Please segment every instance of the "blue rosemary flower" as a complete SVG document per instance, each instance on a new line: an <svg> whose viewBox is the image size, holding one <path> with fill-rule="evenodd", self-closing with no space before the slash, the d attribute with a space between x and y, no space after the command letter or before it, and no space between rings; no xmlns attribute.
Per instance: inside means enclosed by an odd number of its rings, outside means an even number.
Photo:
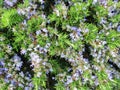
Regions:
<svg viewBox="0 0 120 90"><path fill-rule="evenodd" d="M117 28L117 31L120 32L120 24Z"/></svg>

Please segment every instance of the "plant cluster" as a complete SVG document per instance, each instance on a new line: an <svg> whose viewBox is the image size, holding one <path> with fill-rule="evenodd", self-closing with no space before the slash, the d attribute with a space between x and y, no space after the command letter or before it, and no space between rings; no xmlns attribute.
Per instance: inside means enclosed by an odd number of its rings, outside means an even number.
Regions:
<svg viewBox="0 0 120 90"><path fill-rule="evenodd" d="M119 90L120 88L120 26L120 4L119 0L0 0L0 84L1 90Z"/></svg>

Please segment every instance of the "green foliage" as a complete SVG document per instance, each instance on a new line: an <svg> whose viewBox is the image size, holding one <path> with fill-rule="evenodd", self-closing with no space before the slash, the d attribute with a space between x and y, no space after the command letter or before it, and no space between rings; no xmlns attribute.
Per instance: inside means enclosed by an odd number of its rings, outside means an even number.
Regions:
<svg viewBox="0 0 120 90"><path fill-rule="evenodd" d="M114 90L118 90L120 87L120 79L115 79L112 84L114 86Z"/></svg>
<svg viewBox="0 0 120 90"><path fill-rule="evenodd" d="M89 15L88 7L89 5L85 3L76 3L72 6L71 6L69 11L68 12L68 19L69 21L67 22L71 24L69 25L75 25L80 23L80 20L81 22L84 18L85 17Z"/></svg>
<svg viewBox="0 0 120 90"><path fill-rule="evenodd" d="M21 8L25 8L29 6L29 0L24 0L24 4L19 4L18 7Z"/></svg>
<svg viewBox="0 0 120 90"><path fill-rule="evenodd" d="M0 7L4 6L3 5L3 0L0 0Z"/></svg>
<svg viewBox="0 0 120 90"><path fill-rule="evenodd" d="M69 45L70 45L70 42L67 38L69 37L65 34L61 34L63 33L59 34L58 33L57 40L58 38L57 42L54 40L53 39L52 46L50 48L50 55L52 55L56 54L59 49L60 51L64 49ZM54 31L54 33L55 33L55 32ZM72 45L72 44L71 43L71 45Z"/></svg>
<svg viewBox="0 0 120 90"><path fill-rule="evenodd" d="M96 39L96 36L98 32L98 28L94 25L93 24L89 24L87 25L86 23L86 27L85 25L86 29L88 29L88 31L86 35L85 34L85 38L86 42L90 42Z"/></svg>
<svg viewBox="0 0 120 90"><path fill-rule="evenodd" d="M7 90L8 89L8 85L3 81L5 80L0 79L0 86L1 88L0 89L3 90ZM0 75L0 77L1 77L1 76Z"/></svg>
<svg viewBox="0 0 120 90"><path fill-rule="evenodd" d="M95 9L97 17L95 17L99 20L102 16L103 17L107 16L108 12L107 9L106 9L101 5L94 5L96 6L92 9ZM95 15L94 14L94 16L95 16Z"/></svg>
<svg viewBox="0 0 120 90"><path fill-rule="evenodd" d="M36 90L46 88L46 75L44 73L40 78L36 77L33 78L33 82L35 86L34 90L35 89Z"/></svg>
<svg viewBox="0 0 120 90"><path fill-rule="evenodd" d="M65 87L63 83L61 82L59 82L55 87L56 90L65 90Z"/></svg>
<svg viewBox="0 0 120 90"><path fill-rule="evenodd" d="M62 60L58 58L56 60L49 60L49 62L52 66L53 72L52 73L56 75L60 73L63 73L67 71L68 67L66 67L70 65L68 63L64 61L63 63L60 62L64 60ZM63 65L64 65L64 66L63 67Z"/></svg>
<svg viewBox="0 0 120 90"><path fill-rule="evenodd" d="M66 34L62 34L62 33L58 35L58 39L59 47L62 48L66 48L66 42L69 42L68 38L67 40L68 36Z"/></svg>
<svg viewBox="0 0 120 90"><path fill-rule="evenodd" d="M44 37L40 36L37 36L37 40L36 41L38 42L40 46L44 47L46 44L46 42L49 42L49 38Z"/></svg>
<svg viewBox="0 0 120 90"><path fill-rule="evenodd" d="M33 17L29 20L28 21L28 32L34 32L39 29L40 29L40 26L43 20L41 17L35 17L37 16Z"/></svg>
<svg viewBox="0 0 120 90"><path fill-rule="evenodd" d="M111 49L115 49L116 47L120 47L120 40L119 42L120 33L118 33L118 32L114 30L110 30L109 34L106 38L108 44Z"/></svg>
<svg viewBox="0 0 120 90"><path fill-rule="evenodd" d="M42 0L35 0L32 2L28 0L23 0L23 2L20 0L8 9L2 7L4 2L0 0L0 56L0 60L3 58L7 58L5 67L7 67L11 76L13 71L19 76L21 77L18 73L22 71L31 73L34 72L34 74L30 79L34 85L33 90L46 90L50 87L56 90L89 90L118 90L120 87L120 80L117 75L119 70L116 70L114 65L119 66L119 59L120 35L118 28L120 21L119 8L120 10L120 2L116 3L111 0L108 0L107 6L100 0L94 1L96 0L61 0L61 2L57 2L57 0L44 0L44 5ZM11 73L9 69L14 69L19 63L14 63L12 62L14 54L21 58L22 65L19 71L13 70ZM116 72L115 77L110 80L108 76L107 70L109 70L111 74L113 71ZM109 13L115 12L110 10L111 6L115 8L118 12L112 15L114 16L109 16ZM11 86L6 84L0 78L0 86L2 82L3 84L3 90L7 90L7 86ZM113 59L113 67L108 61L109 59ZM17 12L20 8L20 12L24 12L23 16ZM15 88L18 90L24 89L18 86ZM28 83L25 79L24 84ZM40 77L37 73L41 73ZM114 55L113 50L116 50ZM17 82L21 82L21 80L19 81L16 79ZM13 65L10 66L11 61ZM29 65L24 67L25 64ZM6 47L10 45L12 49L10 47ZM23 61L27 59L29 61ZM96 83L98 80L98 86ZM27 67L30 71L26 69ZM31 70L32 64L33 66Z"/></svg>
<svg viewBox="0 0 120 90"><path fill-rule="evenodd" d="M119 14L117 15L116 15L110 18L110 21L114 23L116 23L120 22L120 21L119 17L120 19L120 14Z"/></svg>
<svg viewBox="0 0 120 90"><path fill-rule="evenodd" d="M18 14L16 10L17 9L12 9L8 10L5 10L3 14L2 13L1 22L3 26L4 27L9 27L22 21L23 19L23 17Z"/></svg>

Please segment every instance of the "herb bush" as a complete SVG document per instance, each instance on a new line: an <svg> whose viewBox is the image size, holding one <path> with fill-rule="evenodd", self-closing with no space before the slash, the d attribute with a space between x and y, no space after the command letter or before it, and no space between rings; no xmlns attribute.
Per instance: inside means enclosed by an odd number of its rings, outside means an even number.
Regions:
<svg viewBox="0 0 120 90"><path fill-rule="evenodd" d="M0 0L0 90L119 90L120 88L120 26L120 4L119 0Z"/></svg>

